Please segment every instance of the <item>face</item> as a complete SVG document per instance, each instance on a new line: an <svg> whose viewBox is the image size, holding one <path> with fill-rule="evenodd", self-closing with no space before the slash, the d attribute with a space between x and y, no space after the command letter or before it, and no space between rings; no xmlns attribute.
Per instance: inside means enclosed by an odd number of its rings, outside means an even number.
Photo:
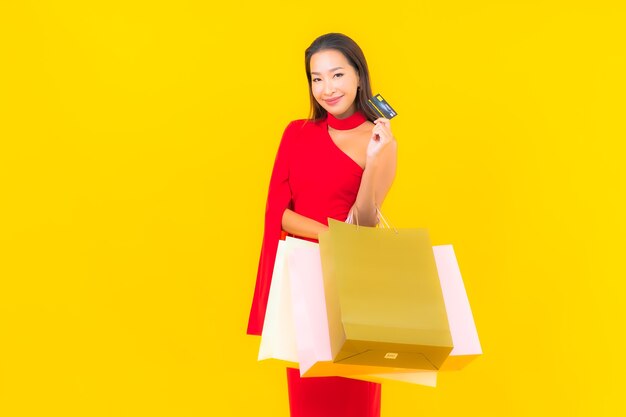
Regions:
<svg viewBox="0 0 626 417"><path fill-rule="evenodd" d="M327 112L340 119L346 118L353 114L356 108L355 100L359 83L359 77L355 69L350 64L346 57L340 52L336 50L323 50L312 55L310 62L312 94L316 100Z"/></svg>

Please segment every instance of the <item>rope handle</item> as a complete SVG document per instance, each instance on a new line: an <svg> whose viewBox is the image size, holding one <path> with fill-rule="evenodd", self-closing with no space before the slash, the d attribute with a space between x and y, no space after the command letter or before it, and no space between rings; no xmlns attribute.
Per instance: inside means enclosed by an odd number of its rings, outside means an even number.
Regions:
<svg viewBox="0 0 626 417"><path fill-rule="evenodd" d="M382 228L393 229L397 234L398 231L387 219L383 214L379 207L375 205L377 216L377 226ZM358 230L359 225L358 218L358 211L355 204L350 210L347 219L344 221L349 224L356 224ZM383 223L379 222L382 218Z"/></svg>

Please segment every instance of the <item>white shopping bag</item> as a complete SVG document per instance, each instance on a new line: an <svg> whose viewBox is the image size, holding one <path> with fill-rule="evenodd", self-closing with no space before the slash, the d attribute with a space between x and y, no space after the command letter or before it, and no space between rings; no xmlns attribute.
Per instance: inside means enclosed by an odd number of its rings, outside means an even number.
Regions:
<svg viewBox="0 0 626 417"><path fill-rule="evenodd" d="M440 280L454 347L449 356L439 370L458 370L462 368L482 353L482 351L469 302L454 251L452 245L433 246L434 254Z"/></svg>
<svg viewBox="0 0 626 417"><path fill-rule="evenodd" d="M292 311L291 294L289 283L286 254L288 247L288 242L281 240L278 244L268 301L258 356L258 360L273 359L296 363L298 363Z"/></svg>

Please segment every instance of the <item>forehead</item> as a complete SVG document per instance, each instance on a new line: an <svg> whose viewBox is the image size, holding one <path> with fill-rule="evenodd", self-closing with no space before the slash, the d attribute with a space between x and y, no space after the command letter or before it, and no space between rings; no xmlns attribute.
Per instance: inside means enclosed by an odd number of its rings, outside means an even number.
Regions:
<svg viewBox="0 0 626 417"><path fill-rule="evenodd" d="M342 67L346 69L351 67L346 57L340 52L336 50L322 50L312 55L310 62L311 72L326 72L334 68L338 67Z"/></svg>

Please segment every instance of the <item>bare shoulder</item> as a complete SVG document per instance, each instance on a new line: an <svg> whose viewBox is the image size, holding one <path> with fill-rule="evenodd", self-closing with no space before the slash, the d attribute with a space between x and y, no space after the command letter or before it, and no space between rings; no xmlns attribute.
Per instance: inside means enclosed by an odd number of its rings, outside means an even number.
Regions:
<svg viewBox="0 0 626 417"><path fill-rule="evenodd" d="M366 138L369 140L370 136L375 125L374 123L368 120L360 125L358 129L358 132L359 136Z"/></svg>
<svg viewBox="0 0 626 417"><path fill-rule="evenodd" d="M375 125L374 123L368 120L361 125L362 130L363 129L366 130L371 131Z"/></svg>

